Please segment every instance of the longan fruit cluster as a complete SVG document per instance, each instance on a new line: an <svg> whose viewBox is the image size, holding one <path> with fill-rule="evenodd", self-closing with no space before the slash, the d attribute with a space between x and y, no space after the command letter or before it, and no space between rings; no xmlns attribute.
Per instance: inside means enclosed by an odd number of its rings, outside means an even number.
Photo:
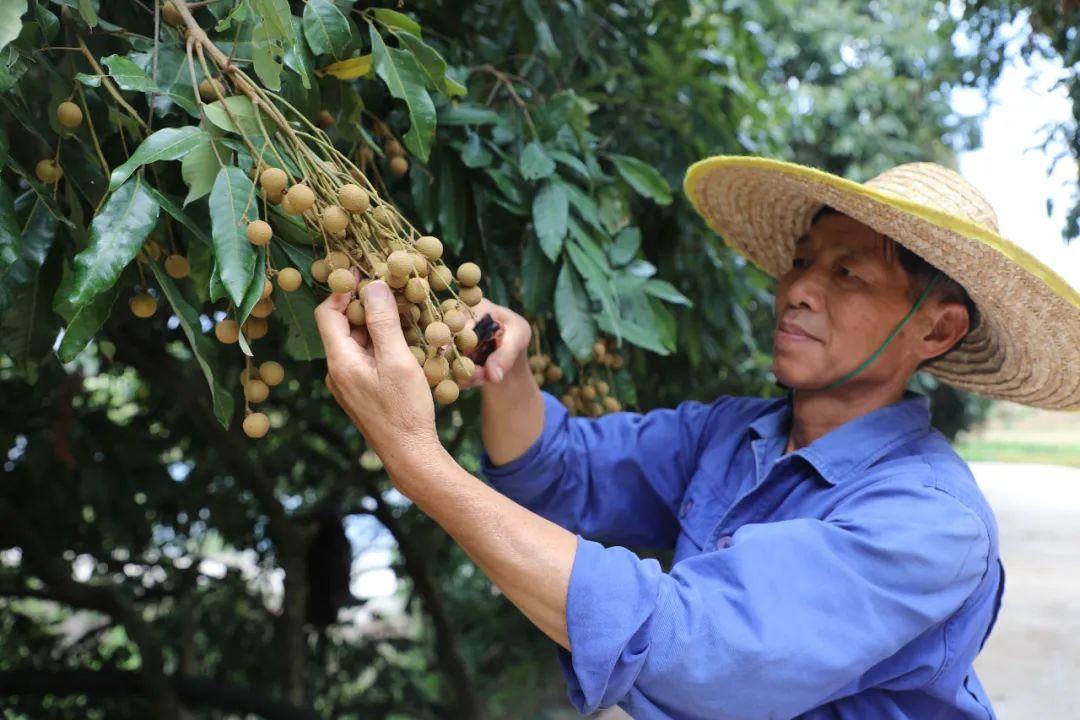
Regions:
<svg viewBox="0 0 1080 720"><path fill-rule="evenodd" d="M250 365L241 372L240 379L244 394L245 400L248 405L261 403L266 401L270 394L270 388L278 385L283 382L285 374L283 366L275 361L264 361L256 368ZM243 430L247 436L256 439L265 436L269 430L270 425L268 416L264 412L251 411L249 406L243 424Z"/></svg>
<svg viewBox="0 0 1080 720"><path fill-rule="evenodd" d="M528 361L533 374L533 377L538 386L542 386L548 382L556 382L563 379L563 370L558 364L554 362L548 354L544 353L537 353L528 357Z"/></svg>
<svg viewBox="0 0 1080 720"><path fill-rule="evenodd" d="M596 378L592 378L578 385L571 386L561 398L563 405L569 410L572 415L582 415L594 417L598 417L606 413L619 412L622 408L621 404L617 398L611 394L611 388L607 382Z"/></svg>
<svg viewBox="0 0 1080 720"><path fill-rule="evenodd" d="M624 363L622 356L618 353L617 347L612 339L598 340L593 346L593 354L594 362L604 366L613 370L618 370L622 368Z"/></svg>
<svg viewBox="0 0 1080 720"><path fill-rule="evenodd" d="M271 296L273 289L273 284L269 278L264 278L264 284L260 298L251 309L249 316L241 327L234 318L226 318L217 322L214 327L215 336L220 343L227 344L238 343L241 331L248 340L262 339L268 332L269 328L267 318L276 310Z"/></svg>

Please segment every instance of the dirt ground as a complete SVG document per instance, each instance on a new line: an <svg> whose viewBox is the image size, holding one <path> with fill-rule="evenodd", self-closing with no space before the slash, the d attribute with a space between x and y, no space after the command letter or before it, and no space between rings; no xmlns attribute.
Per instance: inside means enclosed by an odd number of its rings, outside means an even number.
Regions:
<svg viewBox="0 0 1080 720"><path fill-rule="evenodd" d="M995 462L970 462L970 466L995 512L999 523L1002 556L1006 571L1006 591L999 620L976 665L976 670L989 693L999 720L1075 720L1080 717L1080 468ZM614 709L598 715L605 720L617 720L629 717Z"/></svg>

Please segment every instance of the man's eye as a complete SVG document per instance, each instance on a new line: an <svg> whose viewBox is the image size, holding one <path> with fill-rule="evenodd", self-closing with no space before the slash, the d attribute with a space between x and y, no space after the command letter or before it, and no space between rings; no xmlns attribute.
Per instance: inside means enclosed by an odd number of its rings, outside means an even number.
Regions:
<svg viewBox="0 0 1080 720"><path fill-rule="evenodd" d="M851 269L845 266L840 266L840 268L842 272L845 276L853 277L854 275L851 270Z"/></svg>

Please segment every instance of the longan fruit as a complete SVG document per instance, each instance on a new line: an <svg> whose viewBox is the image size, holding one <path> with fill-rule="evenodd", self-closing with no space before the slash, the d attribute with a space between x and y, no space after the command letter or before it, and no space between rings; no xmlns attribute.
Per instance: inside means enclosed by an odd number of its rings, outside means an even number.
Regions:
<svg viewBox="0 0 1080 720"><path fill-rule="evenodd" d="M450 298L443 300L440 306L441 311L445 314L454 310L458 310L462 307L459 301L454 298Z"/></svg>
<svg viewBox="0 0 1080 720"><path fill-rule="evenodd" d="M453 361L451 368L454 378L459 381L463 381L472 377L475 373L475 364L471 358L461 356Z"/></svg>
<svg viewBox="0 0 1080 720"><path fill-rule="evenodd" d="M330 269L329 265L325 259L317 259L311 264L310 272L314 280L320 283L326 283L330 274Z"/></svg>
<svg viewBox="0 0 1080 720"><path fill-rule="evenodd" d="M175 27L179 27L185 24L182 16L174 4L171 0L167 0L163 5L162 10L162 18L166 24Z"/></svg>
<svg viewBox="0 0 1080 720"><path fill-rule="evenodd" d="M414 345L410 345L409 348L410 351L416 359L419 365L422 367L426 361L427 357L426 353L423 348Z"/></svg>
<svg viewBox="0 0 1080 720"><path fill-rule="evenodd" d="M416 323L425 328L431 323L430 315L427 323L423 323L423 312L417 304L410 304L407 310L409 317L413 323Z"/></svg>
<svg viewBox="0 0 1080 720"><path fill-rule="evenodd" d="M533 372L532 376L537 386L542 386L544 383L544 377L543 373Z"/></svg>
<svg viewBox="0 0 1080 720"><path fill-rule="evenodd" d="M393 221L393 214L387 205L380 205L371 210L371 216L373 220L380 224L387 225L392 225Z"/></svg>
<svg viewBox="0 0 1080 720"><path fill-rule="evenodd" d="M542 372L548 366L548 361L545 356L537 354L529 357L528 360L530 367L533 372Z"/></svg>
<svg viewBox="0 0 1080 720"><path fill-rule="evenodd" d="M273 361L265 361L259 367L258 374L260 379L268 386L277 386L284 380L284 368L279 362Z"/></svg>
<svg viewBox="0 0 1080 720"><path fill-rule="evenodd" d="M258 403L265 401L269 394L269 387L262 379L251 379L244 387L244 396L249 402Z"/></svg>
<svg viewBox="0 0 1080 720"><path fill-rule="evenodd" d="M460 285L465 288L477 286L481 278L481 269L476 263L466 262L459 266L456 277Z"/></svg>
<svg viewBox="0 0 1080 720"><path fill-rule="evenodd" d="M40 181L47 184L55 184L63 175L63 171L61 167L54 158L47 158L38 162L35 167L35 174Z"/></svg>
<svg viewBox="0 0 1080 720"><path fill-rule="evenodd" d="M280 194L286 186L288 181L288 177L284 170L275 167L271 167L262 171L259 177L259 182L263 190L269 194Z"/></svg>
<svg viewBox="0 0 1080 720"><path fill-rule="evenodd" d="M268 417L264 413L258 412L253 412L246 417L243 422L243 429L245 434L249 437L255 439L264 437L268 432L270 423Z"/></svg>
<svg viewBox="0 0 1080 720"><path fill-rule="evenodd" d="M412 258L408 252L401 250L395 250L387 257L387 266L391 274L401 277L407 277L413 272L414 266Z"/></svg>
<svg viewBox="0 0 1080 720"><path fill-rule="evenodd" d="M265 298L258 301L252 308L250 312L250 317L260 318L264 318L269 316L273 312L274 308L273 302L269 298Z"/></svg>
<svg viewBox="0 0 1080 720"><path fill-rule="evenodd" d="M430 324L425 330L425 338L428 344L437 347L441 347L450 343L453 339L453 335L448 327L445 323L436 321Z"/></svg>
<svg viewBox="0 0 1080 720"><path fill-rule="evenodd" d="M215 101L224 96L226 92L223 84L217 79L208 77L199 82L198 88L199 94L202 100L207 103Z"/></svg>
<svg viewBox="0 0 1080 720"><path fill-rule="evenodd" d="M178 254L171 254L166 259L164 263L164 267L167 274L174 279L182 279L188 276L190 272L190 264L186 257Z"/></svg>
<svg viewBox="0 0 1080 720"><path fill-rule="evenodd" d="M437 355L426 359L423 365L423 370L430 387L434 387L448 377L450 371L450 367L446 358L440 355Z"/></svg>
<svg viewBox="0 0 1080 720"><path fill-rule="evenodd" d="M459 351L466 354L472 351L476 346L478 342L477 336L474 330L470 329L465 329L455 334L455 344Z"/></svg>
<svg viewBox="0 0 1080 720"><path fill-rule="evenodd" d="M373 275L380 278L383 278L389 274L389 270L387 265L385 262L377 261L373 263L372 268Z"/></svg>
<svg viewBox="0 0 1080 720"><path fill-rule="evenodd" d="M265 300L270 297L273 289L273 286L269 279L269 278L264 279L264 284L260 299Z"/></svg>
<svg viewBox="0 0 1080 720"><path fill-rule="evenodd" d="M161 258L162 251L160 246L154 239L150 239L144 244L144 248L147 254L152 260L156 261Z"/></svg>
<svg viewBox="0 0 1080 720"><path fill-rule="evenodd" d="M414 245L417 251L424 255L427 260L432 261L438 260L442 256L443 246L440 240L433 236L427 235L417 239Z"/></svg>
<svg viewBox="0 0 1080 720"><path fill-rule="evenodd" d="M454 334L463 330L467 322L467 318L464 313L459 310L455 309L444 313L443 320Z"/></svg>
<svg viewBox="0 0 1080 720"><path fill-rule="evenodd" d="M256 340L265 336L268 331L268 324L266 320L261 318L249 318L245 323L244 328L246 337L250 340Z"/></svg>
<svg viewBox="0 0 1080 720"><path fill-rule="evenodd" d="M293 214L301 214L307 211L313 206L315 198L314 193L309 187L301 183L297 183L288 189L285 196L289 201Z"/></svg>
<svg viewBox="0 0 1080 720"><path fill-rule="evenodd" d="M267 192L265 195L267 201L271 204L277 205L283 203L283 193L279 191L275 193L271 193Z"/></svg>
<svg viewBox="0 0 1080 720"><path fill-rule="evenodd" d="M599 380L594 383L594 386L600 395L608 395L610 389L609 385L605 381Z"/></svg>
<svg viewBox="0 0 1080 720"><path fill-rule="evenodd" d="M428 297L429 288L427 280L421 277L412 277L408 282L405 288L404 295L411 303L421 303Z"/></svg>
<svg viewBox="0 0 1080 720"><path fill-rule="evenodd" d="M325 129L331 127L334 123L334 119L332 115L326 108L320 110L317 116L317 123L320 128Z"/></svg>
<svg viewBox="0 0 1080 720"><path fill-rule="evenodd" d="M597 341L593 346L593 350L594 354L598 360L602 360L606 354L606 347L603 342Z"/></svg>
<svg viewBox="0 0 1080 720"><path fill-rule="evenodd" d="M619 412L621 409L621 405L617 399L611 396L603 398L603 403L604 409L610 412Z"/></svg>
<svg viewBox="0 0 1080 720"><path fill-rule="evenodd" d="M375 155L373 150L369 147L365 145L361 145L357 152L357 159L362 169L370 163L374 161Z"/></svg>
<svg viewBox="0 0 1080 720"><path fill-rule="evenodd" d="M409 163L404 157L398 156L390 159L389 164L389 170L392 176L396 178L400 178L408 172L409 167Z"/></svg>
<svg viewBox="0 0 1080 720"><path fill-rule="evenodd" d="M576 400L573 396L569 394L565 394L560 399L562 403L571 413L575 413L577 409L577 405Z"/></svg>
<svg viewBox="0 0 1080 720"><path fill-rule="evenodd" d="M419 311L415 318L416 322L423 328L425 328L436 320L435 319L425 303L422 309L419 309Z"/></svg>
<svg viewBox="0 0 1080 720"><path fill-rule="evenodd" d="M448 266L442 265L431 268L428 278L430 284L433 289L440 292L449 288L453 278L452 272Z"/></svg>
<svg viewBox="0 0 1080 720"><path fill-rule="evenodd" d="M145 319L154 315L157 307L157 302L155 298L148 294L144 293L139 293L132 298L129 302L132 313L139 318Z"/></svg>
<svg viewBox="0 0 1080 720"><path fill-rule="evenodd" d="M73 128L77 127L82 123L83 117L82 111L78 105L70 101L63 101L58 107L56 112L58 123L62 126L68 128Z"/></svg>
<svg viewBox="0 0 1080 720"><path fill-rule="evenodd" d="M597 395L595 388L591 386L584 386L581 390L580 394L582 398L590 401L595 399Z"/></svg>
<svg viewBox="0 0 1080 720"><path fill-rule="evenodd" d="M299 213L293 206L287 191L282 191L280 201L281 208L283 212L289 215L295 215Z"/></svg>
<svg viewBox="0 0 1080 720"><path fill-rule="evenodd" d="M435 387L434 393L435 399L439 404L446 405L450 404L456 401L460 394L460 389L456 382L449 380L444 380Z"/></svg>
<svg viewBox="0 0 1080 720"><path fill-rule="evenodd" d="M239 331L236 321L232 319L225 319L215 324L214 332L217 339L224 344L232 344L238 342Z"/></svg>
<svg viewBox="0 0 1080 720"><path fill-rule="evenodd" d="M279 271L277 275L278 286L285 292L293 292L300 288L303 281L301 273L296 268L287 267Z"/></svg>
<svg viewBox="0 0 1080 720"><path fill-rule="evenodd" d="M348 215L344 209L334 204L323 209L320 215L321 222L324 229L328 232L333 235L341 234L347 229L349 220Z"/></svg>
<svg viewBox="0 0 1080 720"><path fill-rule="evenodd" d="M618 355L611 356L610 365L611 368L617 370L623 367L624 362L622 357Z"/></svg>
<svg viewBox="0 0 1080 720"><path fill-rule="evenodd" d="M395 275L388 270L386 274L383 276L383 280L393 289L400 289L405 288L409 280L409 276L401 276Z"/></svg>
<svg viewBox="0 0 1080 720"><path fill-rule="evenodd" d="M344 184L338 190L338 200L341 207L351 212L362 213L367 211L370 206L370 198L366 190L355 184Z"/></svg>
<svg viewBox="0 0 1080 720"><path fill-rule="evenodd" d="M416 327L411 326L404 329L404 334L405 339L408 345L418 345L424 340L421 331Z"/></svg>
<svg viewBox="0 0 1080 720"><path fill-rule="evenodd" d="M356 279L350 270L344 268L340 268L332 271L328 277L328 284L332 291L336 293L350 293L356 288Z"/></svg>
<svg viewBox="0 0 1080 720"><path fill-rule="evenodd" d="M395 301L398 313L403 314L409 313L409 309L414 306L403 294L395 294Z"/></svg>
<svg viewBox="0 0 1080 720"><path fill-rule="evenodd" d="M251 378L250 372L248 368L245 368L240 372L239 379L241 386L245 386Z"/></svg>
<svg viewBox="0 0 1080 720"><path fill-rule="evenodd" d="M550 364L545 371L545 377L548 381L555 382L561 380L563 377L563 370L558 364Z"/></svg>
<svg viewBox="0 0 1080 720"><path fill-rule="evenodd" d="M250 243L257 246L262 246L269 243L273 233L270 225L266 222L262 220L255 220L248 223L246 230L246 236Z"/></svg>
<svg viewBox="0 0 1080 720"><path fill-rule="evenodd" d="M478 286L462 288L459 293L459 297L470 307L477 305L483 298L482 290Z"/></svg>
<svg viewBox="0 0 1080 720"><path fill-rule="evenodd" d="M421 253L410 253L413 266L413 270L417 276L426 277L429 273L430 268L427 260Z"/></svg>
<svg viewBox="0 0 1080 720"><path fill-rule="evenodd" d="M366 313L363 304L360 300L352 300L348 305L346 311L346 315L350 323L355 326L364 326L366 322Z"/></svg>
<svg viewBox="0 0 1080 720"><path fill-rule="evenodd" d="M352 261L348 254L342 251L332 251L328 254L326 259L329 267L333 269L348 268L352 266Z"/></svg>
<svg viewBox="0 0 1080 720"><path fill-rule="evenodd" d="M392 158L397 157L405 156L405 151L402 145L395 139L389 139L384 146L384 151L386 155Z"/></svg>

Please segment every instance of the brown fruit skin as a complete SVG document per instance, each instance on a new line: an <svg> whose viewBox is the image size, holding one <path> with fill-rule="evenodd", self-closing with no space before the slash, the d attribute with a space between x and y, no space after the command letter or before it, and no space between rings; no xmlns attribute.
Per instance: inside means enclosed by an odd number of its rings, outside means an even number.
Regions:
<svg viewBox="0 0 1080 720"><path fill-rule="evenodd" d="M545 371L545 377L548 381L553 382L560 381L563 377L563 371L561 367L555 364L551 364Z"/></svg>
<svg viewBox="0 0 1080 720"><path fill-rule="evenodd" d="M259 182L263 190L269 194L280 194L286 186L288 181L288 177L284 170L277 168L268 168L263 170L259 177Z"/></svg>
<svg viewBox="0 0 1080 720"><path fill-rule="evenodd" d="M619 412L621 409L621 405L617 399L609 396L604 398L603 403L604 409L610 412Z"/></svg>
<svg viewBox="0 0 1080 720"><path fill-rule="evenodd" d="M319 111L317 118L317 123L320 128L325 129L331 127L334 123L334 119L331 113L325 109Z"/></svg>
<svg viewBox="0 0 1080 720"><path fill-rule="evenodd" d="M232 344L238 341L239 332L237 324L234 319L226 319L219 322L215 325L214 332L217 339L224 344Z"/></svg>
<svg viewBox="0 0 1080 720"><path fill-rule="evenodd" d="M434 393L435 399L439 404L448 405L456 401L460 394L460 388L453 380L444 380L435 387Z"/></svg>
<svg viewBox="0 0 1080 720"><path fill-rule="evenodd" d="M252 245L263 246L269 243L273 233L270 225L266 222L262 220L254 220L248 224L245 232L248 240Z"/></svg>
<svg viewBox="0 0 1080 720"><path fill-rule="evenodd" d="M243 429L246 435L251 438L256 439L264 437L267 433L269 429L269 418L263 413L259 412L255 412L248 415L243 422Z"/></svg>
<svg viewBox="0 0 1080 720"><path fill-rule="evenodd" d="M443 265L432 267L429 273L428 278L430 284L433 289L439 292L443 291L449 288L453 280L452 272L449 267Z"/></svg>
<svg viewBox="0 0 1080 720"><path fill-rule="evenodd" d="M47 184L53 184L59 181L63 175L63 170L54 158L47 158L38 162L35 167L35 174L40 181Z"/></svg>
<svg viewBox="0 0 1080 720"><path fill-rule="evenodd" d="M364 306L360 300L352 300L347 307L346 314L350 323L355 326L364 326L366 323L366 314Z"/></svg>
<svg viewBox="0 0 1080 720"><path fill-rule="evenodd" d="M462 356L453 361L451 368L454 378L459 381L463 381L472 377L475 373L475 364L470 358Z"/></svg>
<svg viewBox="0 0 1080 720"><path fill-rule="evenodd" d="M406 298L413 303L422 303L427 296L429 291L428 283L424 278L418 277L414 277L408 280L404 293Z"/></svg>
<svg viewBox="0 0 1080 720"><path fill-rule="evenodd" d="M544 371L548 364L548 361L546 357L538 354L530 356L528 360L530 367L533 372L540 372Z"/></svg>
<svg viewBox="0 0 1080 720"><path fill-rule="evenodd" d="M258 375L261 380L269 386L277 386L284 380L284 369L282 365L275 361L265 361L259 366Z"/></svg>
<svg viewBox="0 0 1080 720"><path fill-rule="evenodd" d="M344 209L336 205L332 205L323 209L320 215L321 222L324 229L332 235L336 235L342 233L347 229L349 220L348 215Z"/></svg>
<svg viewBox="0 0 1080 720"><path fill-rule="evenodd" d="M409 279L408 276L401 276L395 275L388 270L387 272L382 278L392 289L403 289L407 284Z"/></svg>
<svg viewBox="0 0 1080 720"><path fill-rule="evenodd" d="M406 342L410 345L419 345L423 339L421 332L418 328L410 326L404 329L404 335Z"/></svg>
<svg viewBox="0 0 1080 720"><path fill-rule="evenodd" d="M414 345L410 345L409 348L410 351L417 360L418 364L422 367L424 364L427 358L426 354L423 348Z"/></svg>
<svg viewBox="0 0 1080 720"><path fill-rule="evenodd" d="M442 322L432 322L425 330L425 338L428 344L437 347L441 347L448 344L452 341L453 336L448 326Z"/></svg>
<svg viewBox="0 0 1080 720"><path fill-rule="evenodd" d="M601 380L594 383L594 386L600 395L608 395L610 389L609 384Z"/></svg>
<svg viewBox="0 0 1080 720"><path fill-rule="evenodd" d="M586 386L581 389L581 395L584 399L589 400L594 400L597 394L595 389L591 386Z"/></svg>
<svg viewBox="0 0 1080 720"><path fill-rule="evenodd" d="M356 279L350 270L343 268L332 270L328 278L328 284L332 291L336 293L350 293L356 288Z"/></svg>
<svg viewBox="0 0 1080 720"><path fill-rule="evenodd" d="M433 236L422 236L416 240L414 245L417 251L424 255L430 261L434 261L441 258L443 251L443 245L439 239Z"/></svg>
<svg viewBox="0 0 1080 720"><path fill-rule="evenodd" d="M161 256L162 252L161 248L154 239L150 239L144 244L144 248L147 254L152 260L157 261Z"/></svg>
<svg viewBox="0 0 1080 720"><path fill-rule="evenodd" d="M399 157L393 157L389 162L389 170L392 176L396 178L399 178L403 176L408 172L409 164L407 160L403 157L397 156Z"/></svg>
<svg viewBox="0 0 1080 720"><path fill-rule="evenodd" d="M411 253L410 255L414 272L417 276L424 277L428 276L430 269L427 259L421 253Z"/></svg>
<svg viewBox="0 0 1080 720"><path fill-rule="evenodd" d="M443 300L439 307L444 314L454 310L460 310L462 306L458 300L454 298L450 298Z"/></svg>
<svg viewBox="0 0 1080 720"><path fill-rule="evenodd" d="M611 358L610 365L611 368L617 370L622 368L624 362L622 356L616 355Z"/></svg>
<svg viewBox="0 0 1080 720"><path fill-rule="evenodd" d="M345 252L339 251L331 251L327 257L328 264L332 269L347 268L351 267L352 263L351 258Z"/></svg>
<svg viewBox="0 0 1080 720"><path fill-rule="evenodd" d="M240 384L243 386L247 384L251 378L250 370L246 368L241 371L239 377Z"/></svg>
<svg viewBox="0 0 1080 720"><path fill-rule="evenodd" d="M251 379L244 387L244 394L248 402L257 403L265 401L269 394L269 387L262 379Z"/></svg>
<svg viewBox="0 0 1080 720"><path fill-rule="evenodd" d="M312 264L310 271L314 280L320 283L326 283L330 274L330 267L325 259L317 259Z"/></svg>
<svg viewBox="0 0 1080 720"><path fill-rule="evenodd" d="M302 214L311 208L314 203L315 197L313 191L307 186L301 183L298 183L289 188L286 193L286 197L289 201L293 214Z"/></svg>
<svg viewBox="0 0 1080 720"><path fill-rule="evenodd" d="M296 268L284 268L278 272L277 279L278 285L284 292L293 292L297 290L304 281L301 274Z"/></svg>
<svg viewBox="0 0 1080 720"><path fill-rule="evenodd" d="M130 301L130 307L133 314L137 317L144 319L151 317L155 314L157 306L157 302L155 298L145 293L141 293L134 296Z"/></svg>
<svg viewBox="0 0 1080 720"><path fill-rule="evenodd" d="M402 145L395 139L390 139L384 146L384 152L389 158L401 157L405 155L405 151Z"/></svg>
<svg viewBox="0 0 1080 720"><path fill-rule="evenodd" d="M81 108L73 102L69 101L63 101L58 107L56 112L58 123L62 126L68 128L74 128L79 126L83 120L83 114Z"/></svg>
<svg viewBox="0 0 1080 720"><path fill-rule="evenodd" d="M186 257L178 254L171 254L165 259L164 267L167 274L174 279L182 279L188 276L190 272L190 264Z"/></svg>
<svg viewBox="0 0 1080 720"><path fill-rule="evenodd" d="M387 266L391 274L401 277L408 277L413 271L414 267L411 256L406 251L400 250L391 252L387 259Z"/></svg>
<svg viewBox="0 0 1080 720"><path fill-rule="evenodd" d="M250 312L250 317L261 318L267 317L274 311L274 304L270 299L266 298L259 301L253 306Z"/></svg>
<svg viewBox="0 0 1080 720"><path fill-rule="evenodd" d="M467 322L467 319L464 313L457 309L445 312L443 320L453 333L459 333L464 329Z"/></svg>
<svg viewBox="0 0 1080 720"><path fill-rule="evenodd" d="M340 187L338 191L338 200L340 205L346 210L356 213L362 213L367 211L370 207L370 198L366 190L355 184L347 184Z"/></svg>
<svg viewBox="0 0 1080 720"><path fill-rule="evenodd" d="M533 372L532 375L535 382L537 386L542 386L545 382L543 373Z"/></svg>
<svg viewBox="0 0 1080 720"><path fill-rule="evenodd" d="M166 24L175 27L179 27L185 24L182 16L172 1L166 1L162 8L162 18Z"/></svg>
<svg viewBox="0 0 1080 720"><path fill-rule="evenodd" d="M374 161L375 155L373 150L369 147L365 145L362 145L357 152L357 159L362 169Z"/></svg>
<svg viewBox="0 0 1080 720"><path fill-rule="evenodd" d="M459 351L466 354L470 352L476 347L478 340L476 333L471 329L464 329L455 335L455 344Z"/></svg>
<svg viewBox="0 0 1080 720"><path fill-rule="evenodd" d="M269 278L264 280L264 285L262 293L260 299L265 300L270 297L273 290L273 286Z"/></svg>
<svg viewBox="0 0 1080 720"><path fill-rule="evenodd" d="M466 262L459 266L457 273L457 279L460 285L465 288L477 286L481 278L481 269L477 264L470 262Z"/></svg>
<svg viewBox="0 0 1080 720"><path fill-rule="evenodd" d="M268 331L268 324L266 320L261 318L249 318L244 325L245 334L249 340L255 340L264 337Z"/></svg>
<svg viewBox="0 0 1080 720"><path fill-rule="evenodd" d="M393 215L391 210L385 205L380 205L371 210L371 216L373 220L380 224L387 225L392 225L393 221Z"/></svg>
<svg viewBox="0 0 1080 720"><path fill-rule="evenodd" d="M207 103L219 100L219 96L223 97L226 93L225 89L222 83L215 78L204 78L199 84L198 89L202 101Z"/></svg>
<svg viewBox="0 0 1080 720"><path fill-rule="evenodd" d="M447 378L450 371L450 367L448 362L445 357L439 355L426 359L423 365L423 370L430 387L434 387Z"/></svg>
<svg viewBox="0 0 1080 720"><path fill-rule="evenodd" d="M483 298L482 290L478 287L467 287L461 289L459 293L461 300L471 307L477 305Z"/></svg>

